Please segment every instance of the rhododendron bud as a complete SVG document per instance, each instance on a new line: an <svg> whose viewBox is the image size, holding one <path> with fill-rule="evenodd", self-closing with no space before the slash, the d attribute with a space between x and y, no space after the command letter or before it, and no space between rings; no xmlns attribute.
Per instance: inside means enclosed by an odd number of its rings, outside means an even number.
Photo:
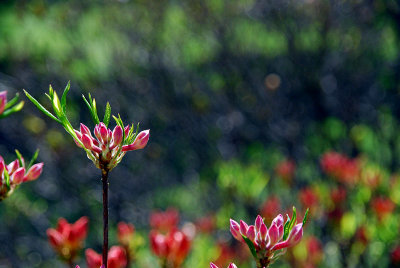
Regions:
<svg viewBox="0 0 400 268"><path fill-rule="evenodd" d="M77 253L83 246L83 242L87 236L88 222L88 217L82 217L73 224L68 223L64 218L60 218L56 229L51 228L47 230L47 234L51 245L60 256L66 260L71 260L75 257Z"/></svg>
<svg viewBox="0 0 400 268"><path fill-rule="evenodd" d="M145 131L141 131L137 136L135 140L132 144L123 146L122 149L124 151L130 151L144 148L147 144L150 136L150 130L143 130Z"/></svg>
<svg viewBox="0 0 400 268"><path fill-rule="evenodd" d="M39 163L34 165L28 170L28 171L24 177L24 182L27 181L32 181L38 178L40 175L43 169L43 163Z"/></svg>
<svg viewBox="0 0 400 268"><path fill-rule="evenodd" d="M248 226L244 221L240 221L240 225L235 221L231 219L230 222L230 227L232 235L238 240L244 243L246 243L254 257L258 262L256 267L267 267L272 262L276 252L278 250L294 246L299 243L303 235L303 225L307 218L308 210L305 215L302 223L296 224L296 211L293 207L293 215L291 220L289 217L284 229L283 222L283 218L281 214L275 217L269 229L266 226L261 216L256 216L255 225Z"/></svg>
<svg viewBox="0 0 400 268"><path fill-rule="evenodd" d="M112 149L114 148L122 142L123 138L123 132L121 127L120 126L116 126L113 131L112 134L112 144L110 145L110 149Z"/></svg>
<svg viewBox="0 0 400 268"><path fill-rule="evenodd" d="M240 241L242 241L242 236L240 232L240 225L235 221L231 219L230 220L230 228L231 234L232 234L234 238Z"/></svg>
<svg viewBox="0 0 400 268"><path fill-rule="evenodd" d="M16 169L13 173L11 177L11 182L14 184L19 184L23 182L24 175L25 173L25 169L21 167L21 168Z"/></svg>
<svg viewBox="0 0 400 268"><path fill-rule="evenodd" d="M210 268L220 268L218 266L211 262L210 264ZM235 264L231 263L230 263L228 267L229 268L237 268L237 266Z"/></svg>
<svg viewBox="0 0 400 268"><path fill-rule="evenodd" d="M5 106L7 103L7 91L1 91L0 94L0 114L2 114L5 108Z"/></svg>

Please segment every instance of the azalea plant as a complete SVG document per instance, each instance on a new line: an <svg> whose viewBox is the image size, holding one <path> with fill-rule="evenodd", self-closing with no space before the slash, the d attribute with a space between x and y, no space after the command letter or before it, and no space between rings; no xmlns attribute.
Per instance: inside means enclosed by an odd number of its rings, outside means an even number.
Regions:
<svg viewBox="0 0 400 268"><path fill-rule="evenodd" d="M71 135L78 147L82 148L86 152L87 156L101 172L101 179L103 186L103 243L102 262L107 268L108 258L108 200L109 172L119 164L126 152L144 148L147 144L150 135L149 130L138 132L139 124L135 127L134 124L125 126L119 115L113 117L117 125L112 130L108 128L111 117L111 108L109 103L107 103L102 123L100 122L95 99L89 94L89 98L83 97L84 101L89 109L92 118L95 124L93 135L88 127L81 123L79 130L74 129L67 117L67 95L70 89L69 81L60 99L50 84L49 89L49 93L46 95L51 102L54 114L49 111L32 96L28 92L24 90L25 94L40 111L63 126L67 133Z"/></svg>

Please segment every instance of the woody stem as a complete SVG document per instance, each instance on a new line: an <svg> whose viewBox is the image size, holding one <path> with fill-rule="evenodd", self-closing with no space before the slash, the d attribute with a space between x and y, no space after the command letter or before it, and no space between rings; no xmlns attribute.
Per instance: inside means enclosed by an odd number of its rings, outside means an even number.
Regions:
<svg viewBox="0 0 400 268"><path fill-rule="evenodd" d="M106 169L102 169L102 174L103 194L103 243L102 262L105 268L107 268L108 262L107 264L108 254L108 170Z"/></svg>

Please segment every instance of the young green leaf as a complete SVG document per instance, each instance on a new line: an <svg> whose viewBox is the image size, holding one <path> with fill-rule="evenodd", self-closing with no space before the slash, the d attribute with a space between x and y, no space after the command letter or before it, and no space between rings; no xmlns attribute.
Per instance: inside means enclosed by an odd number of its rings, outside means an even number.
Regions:
<svg viewBox="0 0 400 268"><path fill-rule="evenodd" d="M256 250L254 245L252 241L245 236L243 234L242 236L244 240L248 246L254 258L257 258Z"/></svg>
<svg viewBox="0 0 400 268"><path fill-rule="evenodd" d="M30 95L27 91L23 90L26 95L31 102L41 111L46 115L54 120L59 123L61 123L61 121L52 114L46 109L34 98Z"/></svg>
<svg viewBox="0 0 400 268"><path fill-rule="evenodd" d="M6 168L4 170L4 176L7 188L10 189L10 179L9 174Z"/></svg>
<svg viewBox="0 0 400 268"><path fill-rule="evenodd" d="M4 107L4 110L6 110L15 104L16 104L19 98L19 93L16 93L16 96L8 102L7 103Z"/></svg>
<svg viewBox="0 0 400 268"><path fill-rule="evenodd" d="M13 113L20 111L23 107L24 105L24 101L21 101L21 102L14 106L9 109L5 110L0 116L0 118L3 118L8 116L12 114Z"/></svg>
<svg viewBox="0 0 400 268"><path fill-rule="evenodd" d="M296 209L293 205L293 211L292 218L289 224L289 234L290 232L293 228L296 223L297 216L296 213Z"/></svg>
<svg viewBox="0 0 400 268"><path fill-rule="evenodd" d="M66 109L66 98L68 91L69 93L70 87L70 82L69 80L64 90L61 100L61 105L64 113L65 115Z"/></svg>
<svg viewBox="0 0 400 268"><path fill-rule="evenodd" d="M15 151L20 164L20 167L24 167L24 163L23 158L19 151L16 149Z"/></svg>
<svg viewBox="0 0 400 268"><path fill-rule="evenodd" d="M110 102L107 102L104 116L103 121L103 122L106 126L107 128L110 120L111 112L111 107L109 103Z"/></svg>
<svg viewBox="0 0 400 268"><path fill-rule="evenodd" d="M303 219L303 226L304 226L307 220L309 211L309 208L307 208L306 212Z"/></svg>
<svg viewBox="0 0 400 268"><path fill-rule="evenodd" d="M90 93L89 94L89 101L86 99L84 95L82 95L83 98L91 114L92 120L93 120L95 124L99 124L100 123L97 113L96 109L93 109L93 104Z"/></svg>
<svg viewBox="0 0 400 268"><path fill-rule="evenodd" d="M39 153L39 149L37 149L32 157L32 158L29 163L28 167L25 169L29 170L29 168L33 165L37 158Z"/></svg>
<svg viewBox="0 0 400 268"><path fill-rule="evenodd" d="M286 240L289 234L289 226L290 222L290 218L287 214L287 220L284 226L284 231L283 240Z"/></svg>

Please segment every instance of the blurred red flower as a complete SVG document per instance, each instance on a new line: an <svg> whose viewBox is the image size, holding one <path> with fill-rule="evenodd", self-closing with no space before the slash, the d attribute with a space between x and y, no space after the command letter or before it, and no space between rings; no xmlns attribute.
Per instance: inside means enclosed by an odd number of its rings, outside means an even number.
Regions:
<svg viewBox="0 0 400 268"><path fill-rule="evenodd" d="M153 212L150 216L150 225L152 228L164 233L166 233L175 228L176 228L179 222L179 213L176 209L172 208L168 208L165 212L159 211Z"/></svg>
<svg viewBox="0 0 400 268"><path fill-rule="evenodd" d="M127 264L127 260L125 251L122 247L118 246L115 246L111 247L108 253L108 260L107 267L110 268L125 268ZM88 248L85 252L88 268L97 268L101 266L102 264L102 255L97 253L93 250Z"/></svg>
<svg viewBox="0 0 400 268"><path fill-rule="evenodd" d="M383 220L387 215L391 214L394 209L395 209L395 205L389 198L383 197L375 197L371 202L371 206L373 210L377 216L379 220Z"/></svg>
<svg viewBox="0 0 400 268"><path fill-rule="evenodd" d="M288 183L290 183L292 180L295 174L296 168L295 162L291 160L285 160L281 162L276 166L275 171L278 176Z"/></svg>
<svg viewBox="0 0 400 268"><path fill-rule="evenodd" d="M173 229L165 235L161 233L157 230L152 230L150 233L150 245L152 250L154 254L160 258L162 263L166 263L168 268L176 268L180 267L188 254L191 246L191 242L188 236L183 232L176 229Z"/></svg>
<svg viewBox="0 0 400 268"><path fill-rule="evenodd" d="M71 260L75 257L77 252L82 248L83 242L87 236L88 224L88 217L81 217L79 220L72 224L69 224L64 218L60 218L56 229L51 228L47 229L47 234L50 244L61 257L66 260Z"/></svg>
<svg viewBox="0 0 400 268"><path fill-rule="evenodd" d="M340 182L352 185L358 181L360 171L359 164L357 159L351 159L344 155L336 152L326 152L321 158L321 167L324 172L338 180Z"/></svg>

